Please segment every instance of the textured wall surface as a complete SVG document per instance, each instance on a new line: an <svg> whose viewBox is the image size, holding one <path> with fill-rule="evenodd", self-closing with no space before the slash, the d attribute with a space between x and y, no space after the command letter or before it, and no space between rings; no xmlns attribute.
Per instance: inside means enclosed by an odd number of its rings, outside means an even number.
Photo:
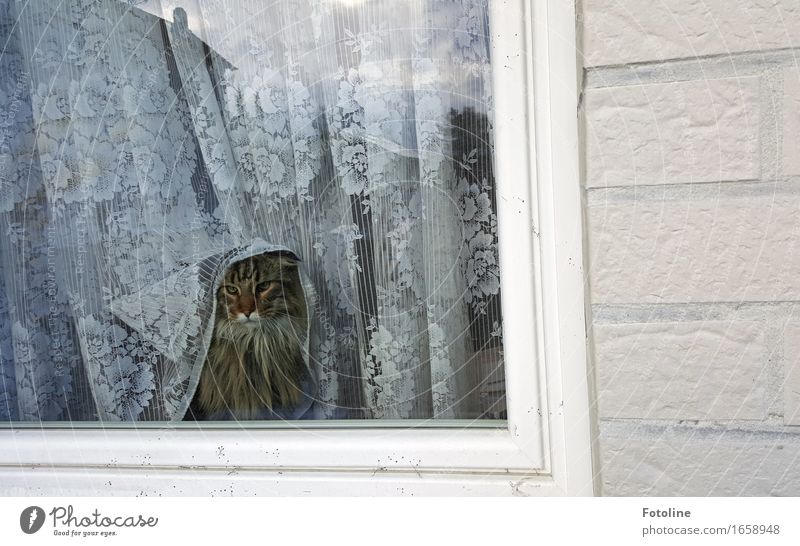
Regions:
<svg viewBox="0 0 800 546"><path fill-rule="evenodd" d="M796 0L582 0L578 20L584 73L582 102L593 357L597 382L603 493L607 495L800 495L800 3Z"/></svg>

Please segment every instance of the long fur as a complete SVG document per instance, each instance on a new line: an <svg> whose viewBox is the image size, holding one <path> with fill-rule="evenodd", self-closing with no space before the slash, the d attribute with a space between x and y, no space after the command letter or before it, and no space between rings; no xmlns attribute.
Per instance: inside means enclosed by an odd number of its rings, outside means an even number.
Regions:
<svg viewBox="0 0 800 546"><path fill-rule="evenodd" d="M305 366L302 354L307 322L304 302L296 269L289 268L279 297L287 312L260 318L256 324L247 325L229 316L223 292L218 297L218 307L212 340L196 396L195 402L203 415L208 416L220 412L229 412L241 419L255 418L263 408L291 407L299 401L302 391L299 385ZM233 264L226 274L226 281L239 283L239 277L258 276L259 260L269 260L265 255L253 258L254 264ZM262 267L276 267L278 262L261 262Z"/></svg>

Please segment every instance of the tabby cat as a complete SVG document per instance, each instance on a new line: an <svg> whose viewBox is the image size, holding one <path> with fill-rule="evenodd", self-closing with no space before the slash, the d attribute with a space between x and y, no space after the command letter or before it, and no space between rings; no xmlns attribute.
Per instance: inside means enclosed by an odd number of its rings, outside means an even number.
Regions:
<svg viewBox="0 0 800 546"><path fill-rule="evenodd" d="M187 418L200 419L216 419L220 415L242 419L257 418L266 409L291 408L299 402L302 392L300 385L305 369L302 350L307 324L306 305L300 280L297 259L286 253L265 253L230 264L216 295L217 301L213 335L196 394L192 402Z"/></svg>

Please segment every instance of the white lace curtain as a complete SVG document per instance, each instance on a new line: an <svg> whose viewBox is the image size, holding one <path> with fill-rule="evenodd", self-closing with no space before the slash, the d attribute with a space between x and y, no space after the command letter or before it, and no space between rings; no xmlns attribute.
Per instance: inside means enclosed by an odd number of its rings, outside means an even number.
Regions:
<svg viewBox="0 0 800 546"><path fill-rule="evenodd" d="M24 0L0 0L0 344L0 418L8 421L181 420L194 390L210 337L214 284L225 265L261 240L290 248L301 258L313 315L308 361L316 380L315 402L304 418L470 418L498 416L503 408L502 393L488 385L502 367L491 138L491 90L486 0L175 0Z"/></svg>

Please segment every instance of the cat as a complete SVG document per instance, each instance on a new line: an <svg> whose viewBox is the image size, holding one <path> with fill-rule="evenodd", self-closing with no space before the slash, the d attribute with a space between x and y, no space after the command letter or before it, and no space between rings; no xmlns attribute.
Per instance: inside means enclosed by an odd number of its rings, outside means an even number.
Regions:
<svg viewBox="0 0 800 546"><path fill-rule="evenodd" d="M307 326L307 311L296 258L286 253L264 253L230 264L216 293L216 308L213 334L196 393L187 415L187 420L215 419L220 415L242 419L258 418L264 411L295 406L302 396L301 382L305 369L303 349Z"/></svg>

